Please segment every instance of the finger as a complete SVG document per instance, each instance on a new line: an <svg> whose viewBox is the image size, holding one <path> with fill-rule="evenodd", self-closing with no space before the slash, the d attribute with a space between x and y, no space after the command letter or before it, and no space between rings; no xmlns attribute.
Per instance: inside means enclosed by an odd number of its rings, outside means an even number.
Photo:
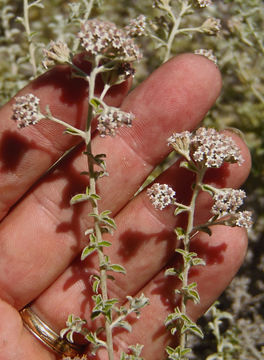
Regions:
<svg viewBox="0 0 264 360"><path fill-rule="evenodd" d="M46 120L42 120L40 126L31 126L19 131L16 124L12 119L12 106L15 100L13 99L0 110L0 221L11 207L29 188L67 149L79 142L78 138L68 135L62 135L63 127ZM59 66L49 71L32 82L19 93L18 96L25 94L32 93L41 99L41 106L44 114L46 105L49 105L53 115L78 128L84 128L87 114L87 88L86 81L73 77L70 68L65 66ZM119 106L130 87L131 82L130 80L113 87L106 96L106 102L114 106ZM102 87L98 84L98 90Z"/></svg>
<svg viewBox="0 0 264 360"><path fill-rule="evenodd" d="M178 226L182 226L185 219L181 216L175 217L173 208L161 211L154 209L144 191L139 196L129 203L116 217L117 229L113 237L108 235L104 239L112 242L112 246L107 251L112 263L122 264L126 269L126 276L114 274L116 280L108 284L111 297L119 298L121 302L125 300L127 295L132 295L138 292L147 283L160 272L171 258L177 245L174 230ZM34 303L34 310L57 331L63 327L69 313L73 313L89 319L92 304L91 300L92 292L90 277L98 267L96 256L91 256L84 262L78 260L57 279ZM211 173L216 172L218 176L211 176L211 184L220 187L239 187L248 175L250 167L250 154L242 140L237 135L232 135L241 148L241 152L245 161L243 165L233 164L217 169L212 169ZM162 183L167 183L176 190L176 195L181 196L180 201L187 205L190 197L193 178L191 173L175 164L157 179ZM210 215L211 201L202 194L197 200L196 223L200 225L202 221L206 221ZM182 186L183 178L185 187ZM219 247L219 252L224 252ZM52 310L49 304L53 304Z"/></svg>
<svg viewBox="0 0 264 360"><path fill-rule="evenodd" d="M115 138L95 138L94 145L95 154L104 152L109 155L108 164L109 179L105 177L98 184L98 191L102 199L101 204L101 209L109 209L115 214L124 206L159 160L167 154L169 150L165 145L167 137L174 131L181 130L183 126L188 129L195 127L208 110L219 93L220 87L220 79L218 71L213 64L200 56L190 55L184 55L172 60L159 69L154 74L129 96L124 106L137 114L137 123L144 123L131 128L132 136L123 129L121 134ZM70 196L76 194L77 189L83 192L85 178L78 174L84 170L85 159L77 157L76 164L71 164L46 178L20 203L2 223L0 229L2 255L0 269L9 268L8 276L0 278L0 288L5 299L18 307L23 306L37 296L52 282L58 277L80 250L84 240L83 232L89 225L87 221L88 207L68 207ZM11 286L15 278L19 285L15 288ZM158 93L159 103L151 101ZM151 104L152 114L151 119L149 109ZM159 142L155 141L159 135ZM168 113L164 112L168 107ZM143 145L145 141L148 146Z"/></svg>
<svg viewBox="0 0 264 360"><path fill-rule="evenodd" d="M0 327L0 344L1 360L12 360L16 359L23 360L55 360L54 354L49 351L32 335L29 332L23 325L21 318L18 312L8 304L0 299L0 314L1 318Z"/></svg>
<svg viewBox="0 0 264 360"><path fill-rule="evenodd" d="M240 228L233 228L221 226L215 226L211 237L203 233L199 234L192 243L191 250L197 253L199 257L203 258L206 262L206 266L198 266L191 270L189 280L191 282L197 282L198 290L200 297L200 303L196 305L189 301L187 305L187 315L195 322L213 303L225 289L232 279L241 265L245 256L247 245L247 238L245 230ZM175 296L175 289L180 287L180 282L170 277L166 279L162 270L146 287L141 290L150 300L150 305L143 309L140 320L133 318L133 329L131 334L123 331L115 338L116 344L116 349L125 351L130 344L144 344L142 356L147 359L159 360L165 356L164 349L167 345L177 346L177 335L172 337L166 329L164 325L164 321L169 313L174 312L174 308L180 305L179 298ZM170 265L174 266L178 264L178 260L176 258ZM99 356L103 356L102 352Z"/></svg>

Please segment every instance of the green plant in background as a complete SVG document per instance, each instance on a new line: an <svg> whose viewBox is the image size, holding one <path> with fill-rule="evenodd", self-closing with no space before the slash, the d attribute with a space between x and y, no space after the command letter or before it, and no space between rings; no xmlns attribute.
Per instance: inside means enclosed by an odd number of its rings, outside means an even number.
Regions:
<svg viewBox="0 0 264 360"><path fill-rule="evenodd" d="M141 46L145 51L143 60L137 67L135 78L135 85L143 79L160 64L176 54L188 51L204 54L219 65L223 78L223 90L222 95L204 121L205 126L212 126L222 129L228 127L236 128L242 131L251 150L253 163L253 170L245 186L250 197L245 200L246 205L254 210L256 222L250 234L251 242L247 258L237 279L220 301L221 306L232 313L232 321L228 316L229 328L224 334L221 329L222 314L213 309L212 327L216 340L217 351L213 349L214 355L208 355L208 359L227 359L236 358L242 360L260 359L263 355L263 314L261 310L264 300L263 264L264 260L262 240L264 231L264 123L263 119L264 101L264 33L264 6L261 0L208 1L184 0L143 0L139 2L131 0L83 0L70 3L64 0L23 1L0 0L0 105L5 103L32 78L44 71L42 49L47 48L46 53L51 61L48 50L56 54L54 45L59 41L67 44L67 48L77 52L81 40L74 35L79 31L81 22L99 16L102 20L106 19L114 22L122 27L127 25L129 19L144 15L147 27L146 36L140 37ZM103 118L104 111L103 96L99 99L91 98L91 103L95 112ZM205 358L199 349L204 347L194 339L194 352L197 360ZM133 355L123 355L123 358L140 359L140 348L132 348ZM164 164L154 173L154 177L164 168ZM90 199L90 191L87 192L83 196ZM55 43L47 47L51 38ZM50 66L46 57L45 67ZM103 159L98 160L103 166ZM51 119L53 114L48 114Z"/></svg>

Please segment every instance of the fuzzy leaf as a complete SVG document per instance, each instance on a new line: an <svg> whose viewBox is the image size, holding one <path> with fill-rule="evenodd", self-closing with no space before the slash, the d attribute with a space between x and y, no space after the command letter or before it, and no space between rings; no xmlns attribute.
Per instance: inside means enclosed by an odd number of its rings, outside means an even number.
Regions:
<svg viewBox="0 0 264 360"><path fill-rule="evenodd" d="M184 239L186 234L184 229L180 227L178 227L174 229L174 231L176 234L178 239L180 240Z"/></svg>
<svg viewBox="0 0 264 360"><path fill-rule="evenodd" d="M205 337L204 336L204 335L200 327L197 325L193 323L194 324L190 326L189 325L188 330L197 336L201 338Z"/></svg>
<svg viewBox="0 0 264 360"><path fill-rule="evenodd" d="M69 331L66 335L66 339L71 343L74 343L73 335L73 331Z"/></svg>
<svg viewBox="0 0 264 360"><path fill-rule="evenodd" d="M70 205L74 205L74 204L86 201L89 199L89 195L88 197L87 194L78 194L74 196L73 196L70 201Z"/></svg>
<svg viewBox="0 0 264 360"><path fill-rule="evenodd" d="M214 192L211 186L205 185L207 184L202 184L201 186L201 190L205 192L207 192L212 196L214 196Z"/></svg>
<svg viewBox="0 0 264 360"><path fill-rule="evenodd" d="M98 246L103 247L108 247L112 245L111 242L106 241L102 241L98 243Z"/></svg>
<svg viewBox="0 0 264 360"><path fill-rule="evenodd" d="M95 246L86 246L83 250L81 255L81 259L82 261L84 260L97 249L96 248Z"/></svg>
<svg viewBox="0 0 264 360"><path fill-rule="evenodd" d="M133 331L132 330L132 326L126 321L122 320L118 322L117 322L114 327L120 327L128 331L129 332Z"/></svg>
<svg viewBox="0 0 264 360"><path fill-rule="evenodd" d="M111 264L108 269L113 271L116 272L126 274L126 271L124 267L118 264Z"/></svg>
<svg viewBox="0 0 264 360"><path fill-rule="evenodd" d="M206 264L206 262L202 259L197 257L197 258L192 259L192 265L195 266L202 265L200 266L205 266Z"/></svg>
<svg viewBox="0 0 264 360"><path fill-rule="evenodd" d="M174 268L168 268L165 272L165 276L176 276L177 274L177 270Z"/></svg>
<svg viewBox="0 0 264 360"><path fill-rule="evenodd" d="M206 226L202 226L197 228L199 229L197 230L204 232L210 236L212 235L212 232L210 228Z"/></svg>
<svg viewBox="0 0 264 360"><path fill-rule="evenodd" d="M94 98L93 97L90 101L90 103L97 112L98 107L99 109L101 105L101 103L98 99Z"/></svg>
<svg viewBox="0 0 264 360"><path fill-rule="evenodd" d="M114 229L116 229L116 225L114 220L112 218L105 216L107 217L103 217L102 219L102 223L103 222L109 226Z"/></svg>
<svg viewBox="0 0 264 360"><path fill-rule="evenodd" d="M94 231L94 229L92 228L85 230L84 235L85 233L85 236L92 234Z"/></svg>
<svg viewBox="0 0 264 360"><path fill-rule="evenodd" d="M83 137L80 135L80 131L78 131L74 129L70 128L66 128L64 131L65 134L73 135L74 136L78 136Z"/></svg>
<svg viewBox="0 0 264 360"><path fill-rule="evenodd" d="M179 206L175 209L174 214L174 216L176 216L184 212L188 211L188 209L184 206Z"/></svg>
<svg viewBox="0 0 264 360"><path fill-rule="evenodd" d="M193 163L190 163L186 161L183 161L180 163L180 167L182 167L190 171L197 173L197 169Z"/></svg>

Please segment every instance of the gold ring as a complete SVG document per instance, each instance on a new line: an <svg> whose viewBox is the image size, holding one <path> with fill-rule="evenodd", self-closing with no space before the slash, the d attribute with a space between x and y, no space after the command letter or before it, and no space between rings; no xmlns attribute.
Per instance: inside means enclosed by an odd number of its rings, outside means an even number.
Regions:
<svg viewBox="0 0 264 360"><path fill-rule="evenodd" d="M24 326L37 338L44 344L58 354L73 357L83 354L85 347L80 345L73 344L62 338L55 332L36 315L29 306L27 306L21 310L20 313Z"/></svg>

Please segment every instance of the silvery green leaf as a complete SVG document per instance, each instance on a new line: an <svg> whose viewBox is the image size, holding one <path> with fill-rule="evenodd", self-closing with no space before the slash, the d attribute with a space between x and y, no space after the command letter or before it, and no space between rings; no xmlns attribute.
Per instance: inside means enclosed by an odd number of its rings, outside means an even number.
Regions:
<svg viewBox="0 0 264 360"><path fill-rule="evenodd" d="M92 98L90 101L90 106L91 104L96 111L97 111L98 108L100 108L101 104L100 100L96 98Z"/></svg>
<svg viewBox="0 0 264 360"><path fill-rule="evenodd" d="M83 250L81 255L81 259L82 261L84 260L97 249L96 248L95 246L86 246Z"/></svg>
<svg viewBox="0 0 264 360"><path fill-rule="evenodd" d="M85 233L85 236L92 234L94 231L94 229L92 228L85 230L84 235Z"/></svg>
<svg viewBox="0 0 264 360"><path fill-rule="evenodd" d="M197 228L200 232L201 231L209 235L210 237L212 235L212 231L211 230L208 226L200 226Z"/></svg>
<svg viewBox="0 0 264 360"><path fill-rule="evenodd" d="M108 268L108 269L113 271L116 272L126 274L126 271L124 267L118 264L111 264Z"/></svg>
<svg viewBox="0 0 264 360"><path fill-rule="evenodd" d="M176 234L178 239L181 240L185 238L186 233L184 229L180 227L178 227L174 229L174 231Z"/></svg>
<svg viewBox="0 0 264 360"><path fill-rule="evenodd" d="M166 276L173 276L177 275L177 272L175 268L168 268L167 270L166 268L165 275Z"/></svg>
<svg viewBox="0 0 264 360"><path fill-rule="evenodd" d="M202 259L197 257L197 258L192 259L192 265L195 266L201 265L204 266L206 265L206 262Z"/></svg>
<svg viewBox="0 0 264 360"><path fill-rule="evenodd" d="M188 211L189 210L185 207L187 206L179 206L181 205L177 206L177 207L174 212L175 217L176 216L184 212Z"/></svg>
<svg viewBox="0 0 264 360"><path fill-rule="evenodd" d="M73 331L69 331L66 335L66 339L71 343L74 343L73 336Z"/></svg>
<svg viewBox="0 0 264 360"><path fill-rule="evenodd" d="M89 199L89 195L88 197L87 194L79 194L75 195L71 198L70 203L70 205L74 205L74 204L86 201Z"/></svg>
<svg viewBox="0 0 264 360"><path fill-rule="evenodd" d="M111 242L106 241L102 241L98 243L99 248L100 246L104 247L108 247L112 245Z"/></svg>
<svg viewBox="0 0 264 360"><path fill-rule="evenodd" d="M117 322L114 327L120 327L128 331L129 332L133 331L132 330L132 326L126 321L122 320L118 322Z"/></svg>
<svg viewBox="0 0 264 360"><path fill-rule="evenodd" d="M182 161L180 164L180 167L182 167L190 171L197 173L198 170L197 169L193 163L190 163L186 161Z"/></svg>

